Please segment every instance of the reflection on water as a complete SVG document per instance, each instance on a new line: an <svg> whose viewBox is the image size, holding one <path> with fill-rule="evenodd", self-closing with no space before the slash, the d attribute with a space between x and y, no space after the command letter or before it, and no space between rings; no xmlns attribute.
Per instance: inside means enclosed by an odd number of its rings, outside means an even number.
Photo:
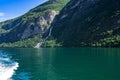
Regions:
<svg viewBox="0 0 120 80"><path fill-rule="evenodd" d="M19 67L16 73L15 77L17 77L17 79L16 79L13 77L15 80L120 80L120 49L108 48L109 49L105 48L50 48L32 49L17 49L13 48L15 49L1 49L1 51L3 51L10 55L12 54L16 54L12 56L18 63L19 61Z"/></svg>

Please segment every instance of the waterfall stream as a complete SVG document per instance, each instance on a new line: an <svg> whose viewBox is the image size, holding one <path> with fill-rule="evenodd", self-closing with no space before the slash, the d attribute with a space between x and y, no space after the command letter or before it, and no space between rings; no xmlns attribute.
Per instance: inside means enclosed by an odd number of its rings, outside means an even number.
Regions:
<svg viewBox="0 0 120 80"><path fill-rule="evenodd" d="M53 27L52 26L49 30L49 32L48 36L47 36L40 41L34 48L38 48L42 47L42 46L45 42L51 35Z"/></svg>

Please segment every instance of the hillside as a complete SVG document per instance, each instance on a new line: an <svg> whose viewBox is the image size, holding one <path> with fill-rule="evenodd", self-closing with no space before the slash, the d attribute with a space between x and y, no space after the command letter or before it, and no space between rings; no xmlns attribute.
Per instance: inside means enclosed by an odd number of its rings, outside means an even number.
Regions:
<svg viewBox="0 0 120 80"><path fill-rule="evenodd" d="M89 46L106 47L120 47L120 0L72 0L61 10L60 14L56 17L56 21L52 24L53 29L52 32L52 36L56 39L58 43L63 43L61 44L65 47L72 47Z"/></svg>
<svg viewBox="0 0 120 80"><path fill-rule="evenodd" d="M50 0L46 2L30 10L30 11L23 15L14 19L9 20L2 22L0 22L0 43L13 43L17 41L21 41L29 38L35 38L33 37L40 35L38 36L42 36L43 35L45 31L47 31L50 25L54 18L59 12L67 3L70 0Z"/></svg>

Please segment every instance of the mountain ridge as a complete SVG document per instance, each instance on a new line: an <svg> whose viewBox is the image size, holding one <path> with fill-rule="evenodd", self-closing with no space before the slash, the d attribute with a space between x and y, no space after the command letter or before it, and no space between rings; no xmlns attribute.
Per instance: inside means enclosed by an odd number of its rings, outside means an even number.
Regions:
<svg viewBox="0 0 120 80"><path fill-rule="evenodd" d="M59 12L67 3L68 2L70 1L68 0L48 0L48 1L32 9L28 12L23 15L13 19L2 22L0 22L0 43L4 43L6 44L2 45L4 48L4 45L8 45L10 42L10 44L18 42L20 43L22 40L24 43L24 40L33 38L37 36L42 36L44 33L45 32L49 29L50 25L54 18ZM35 44L33 45L36 45L36 41ZM37 41L38 43L38 38ZM19 45L18 46L19 48Z"/></svg>
<svg viewBox="0 0 120 80"><path fill-rule="evenodd" d="M13 42L17 41L21 39L25 39L30 38L35 36L33 35L42 35L49 27L53 19L59 12L59 9L60 11L69 0L63 0L65 1L59 0L50 0L32 9L27 13L21 16L14 19L8 20L0 23L1 33L0 42ZM28 32L26 31L25 32L25 28L27 31L29 28L31 31L31 33L29 30L28 33L29 31L29 36L23 37L26 35L22 34L24 35L21 34L26 32L27 33ZM34 33L36 34L33 34Z"/></svg>
<svg viewBox="0 0 120 80"><path fill-rule="evenodd" d="M21 21L21 17L17 19L17 21L11 23L13 24L9 24L9 21L5 23L8 23L8 26L1 23L0 24L2 27L0 25L0 28L4 28L4 30L0 29L2 34L0 36L0 41L1 43L6 42L15 42L21 40L32 38L35 36L38 36L41 38L38 40L43 39L48 39L44 42L43 47L50 47L58 46L69 47L120 47L120 31L119 33L120 27L120 1L118 0L70 0L70 3L69 0L49 0L49 1L45 3L30 10L31 11L22 16L22 22L19 21ZM18 22L19 22L15 27L11 26L15 24ZM38 28L41 28L42 30L42 26L44 31L39 30ZM53 14L52 17L48 14ZM38 41L34 43L35 44L40 42ZM42 38L39 36L44 36ZM18 37L16 37L16 33ZM38 24L39 22L39 26ZM37 29L36 27L37 25Z"/></svg>

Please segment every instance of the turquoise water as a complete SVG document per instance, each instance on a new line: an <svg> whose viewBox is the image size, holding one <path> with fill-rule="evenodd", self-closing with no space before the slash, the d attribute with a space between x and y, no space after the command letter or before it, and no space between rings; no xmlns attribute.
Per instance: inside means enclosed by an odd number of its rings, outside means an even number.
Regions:
<svg viewBox="0 0 120 80"><path fill-rule="evenodd" d="M11 61L13 61L13 63L18 63L18 65L17 69L14 69L12 71L14 70L14 75L12 75L12 80L120 80L120 49L116 49L110 48L109 49L105 48L52 48L34 49L26 49L8 48L2 48L4 49L0 49L0 51L3 55L7 55L9 56ZM1 61L2 63L2 60Z"/></svg>

